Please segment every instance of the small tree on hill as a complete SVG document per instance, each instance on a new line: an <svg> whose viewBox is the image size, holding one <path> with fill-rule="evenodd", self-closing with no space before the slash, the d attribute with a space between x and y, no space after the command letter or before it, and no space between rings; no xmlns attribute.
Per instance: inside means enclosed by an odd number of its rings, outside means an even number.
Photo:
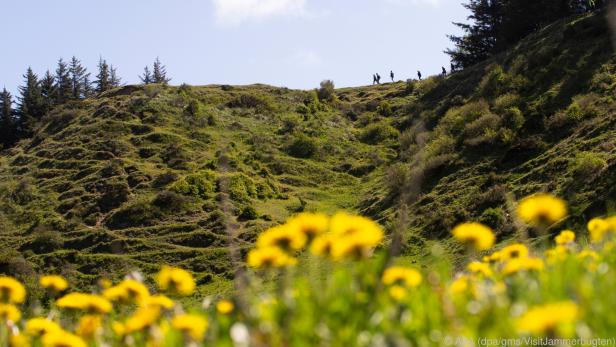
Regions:
<svg viewBox="0 0 616 347"><path fill-rule="evenodd" d="M139 77L143 84L151 84L153 81L152 75L150 71L148 66L145 66L143 74L140 76Z"/></svg>
<svg viewBox="0 0 616 347"><path fill-rule="evenodd" d="M97 78L95 82L96 86L96 91L99 93L105 92L111 88L110 75L109 66L105 60L100 57L98 65L98 71Z"/></svg>
<svg viewBox="0 0 616 347"><path fill-rule="evenodd" d="M55 104L56 99L57 87L55 83L55 77L51 74L49 70L47 70L45 75L40 83L41 89L41 93L43 100L43 106L45 113L49 111Z"/></svg>
<svg viewBox="0 0 616 347"><path fill-rule="evenodd" d="M320 101L333 101L335 98L335 86L333 81L331 80L325 80L320 83L320 87L317 91L317 95Z"/></svg>
<svg viewBox="0 0 616 347"><path fill-rule="evenodd" d="M59 58L57 65L55 78L56 86L56 90L55 94L56 98L56 103L59 104L65 103L67 101L72 97L73 92L73 88L70 74L70 70L68 64L64 62L62 58Z"/></svg>
<svg viewBox="0 0 616 347"><path fill-rule="evenodd" d="M80 61L74 55L71 60L70 67L69 71L70 71L72 95L71 95L73 99L80 99L84 97L85 81L89 74L86 69L82 66Z"/></svg>
<svg viewBox="0 0 616 347"><path fill-rule="evenodd" d="M12 97L10 93L4 88L0 95L0 144L5 148L12 146L17 138L15 122L12 106Z"/></svg>
<svg viewBox="0 0 616 347"><path fill-rule="evenodd" d="M121 78L118 76L116 68L112 64L110 67L110 84L111 88L115 88L120 86L121 84Z"/></svg>
<svg viewBox="0 0 616 347"><path fill-rule="evenodd" d="M24 76L25 81L25 85L18 88L20 92L18 110L20 131L27 135L32 133L35 122L37 121L43 116L44 112L43 99L39 82L38 77L31 68L29 68Z"/></svg>
<svg viewBox="0 0 616 347"><path fill-rule="evenodd" d="M156 83L167 84L171 79L167 77L167 75L166 66L161 63L158 57L157 57L154 63L153 68L153 76L152 74L153 83Z"/></svg>

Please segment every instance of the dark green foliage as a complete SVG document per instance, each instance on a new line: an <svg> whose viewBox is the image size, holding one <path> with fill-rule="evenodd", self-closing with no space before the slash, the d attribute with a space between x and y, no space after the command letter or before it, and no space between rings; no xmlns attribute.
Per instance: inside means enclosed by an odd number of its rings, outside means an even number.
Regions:
<svg viewBox="0 0 616 347"><path fill-rule="evenodd" d="M246 205L241 207L238 216L239 219L243 221L251 220L255 220L259 217L258 213L255 208L251 205Z"/></svg>
<svg viewBox="0 0 616 347"><path fill-rule="evenodd" d="M325 80L320 83L320 87L317 91L317 96L320 101L331 102L335 100L335 86L333 81L331 80Z"/></svg>
<svg viewBox="0 0 616 347"><path fill-rule="evenodd" d="M577 179L583 179L587 180L591 179L600 173L608 167L606 160L599 155L595 153L589 152L582 152L577 154L575 158L570 162L569 168Z"/></svg>
<svg viewBox="0 0 616 347"><path fill-rule="evenodd" d="M3 148L7 148L13 145L17 138L17 131L16 122L14 117L12 95L4 88L1 94L0 92L0 143Z"/></svg>
<svg viewBox="0 0 616 347"><path fill-rule="evenodd" d="M20 93L18 109L19 123L19 131L23 134L27 136L32 133L37 121L44 115L44 102L39 81L37 76L30 67L28 68L27 73L23 76L25 80L25 85L20 87L19 88Z"/></svg>
<svg viewBox="0 0 616 347"><path fill-rule="evenodd" d="M70 74L71 90L71 97L74 99L78 99L82 98L87 97L87 92L86 83L89 83L88 80L90 74L87 71L80 62L74 55L71 60L69 70Z"/></svg>
<svg viewBox="0 0 616 347"><path fill-rule="evenodd" d="M171 78L168 78L167 75L166 67L161 63L158 57L157 57L153 64L152 81L153 83L164 84L169 84L167 83L171 81Z"/></svg>
<svg viewBox="0 0 616 347"><path fill-rule="evenodd" d="M55 101L58 105L66 102L73 97L73 86L71 78L71 72L69 66L61 57L58 61L57 66L55 73L55 81L56 85L55 96Z"/></svg>
<svg viewBox="0 0 616 347"><path fill-rule="evenodd" d="M288 154L297 158L308 158L312 157L316 153L318 149L316 141L308 136L303 134L293 137L287 146L286 150Z"/></svg>
<svg viewBox="0 0 616 347"><path fill-rule="evenodd" d="M361 141L365 143L371 144L375 144L396 138L399 134L397 130L391 126L385 123L375 123L367 126L363 131L360 137Z"/></svg>
<svg viewBox="0 0 616 347"><path fill-rule="evenodd" d="M95 83L97 92L100 93L104 92L112 88L109 66L106 61L101 57L98 64L98 73L96 77Z"/></svg>
<svg viewBox="0 0 616 347"><path fill-rule="evenodd" d="M41 93L43 98L44 108L44 114L48 113L57 102L56 98L58 89L55 81L55 77L51 74L49 70L47 70L45 75L41 81Z"/></svg>
<svg viewBox="0 0 616 347"><path fill-rule="evenodd" d="M142 83L146 85L149 84L153 83L153 78L148 66L146 66L145 65L143 74L139 77Z"/></svg>

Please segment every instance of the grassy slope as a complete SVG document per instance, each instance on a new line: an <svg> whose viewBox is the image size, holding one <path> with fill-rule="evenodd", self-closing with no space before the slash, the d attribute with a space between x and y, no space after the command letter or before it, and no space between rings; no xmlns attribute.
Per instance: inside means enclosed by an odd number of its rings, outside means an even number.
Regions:
<svg viewBox="0 0 616 347"><path fill-rule="evenodd" d="M34 139L25 141L0 157L0 239L4 249L0 269L25 278L34 271L61 272L87 286L96 273L114 277L136 268L151 272L163 261L196 270L200 283L215 285L232 276L227 247L225 224L238 231L237 243L248 248L257 232L302 209L331 212L341 209L361 211L390 223L403 202L406 206L405 235L408 254L421 253L425 240L443 238L456 222L476 218L494 226L503 240L509 236L514 222L508 215L507 200L542 190L552 191L572 202L572 218L565 223L573 225L593 214L604 213L615 200L616 124L614 109L616 65L602 13L557 23L530 37L506 54L446 78L434 77L421 82L389 84L336 90L337 101L329 104L316 102L313 92L289 90L260 85L241 87L216 86L196 87L126 86L95 98L61 107L46 117ZM314 149L307 159L289 149L289 144L299 140L300 149ZM223 208L230 198L231 208Z"/></svg>

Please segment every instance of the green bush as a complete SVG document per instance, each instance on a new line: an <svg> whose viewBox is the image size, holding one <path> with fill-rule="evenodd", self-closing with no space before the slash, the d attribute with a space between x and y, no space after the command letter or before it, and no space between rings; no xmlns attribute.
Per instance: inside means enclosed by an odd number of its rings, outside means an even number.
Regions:
<svg viewBox="0 0 616 347"><path fill-rule="evenodd" d="M170 188L170 190L183 195L202 198L206 198L214 192L214 184L216 177L215 173L209 170L202 173L187 175L173 184Z"/></svg>
<svg viewBox="0 0 616 347"><path fill-rule="evenodd" d="M488 208L482 213L479 219L480 222L491 227L491 228L496 229L500 228L505 220L505 216L503 210L500 208Z"/></svg>
<svg viewBox="0 0 616 347"><path fill-rule="evenodd" d="M257 219L259 217L258 213L255 208L251 205L245 205L240 208L238 217L239 219L244 221Z"/></svg>
<svg viewBox="0 0 616 347"><path fill-rule="evenodd" d="M485 115L491 114L488 103L483 99L478 101L470 102L462 106L449 109L441 120L439 125L437 127L438 131L447 133L454 136L460 135L470 123L471 123Z"/></svg>
<svg viewBox="0 0 616 347"><path fill-rule="evenodd" d="M257 196L257 189L253 180L249 177L242 173L235 173L218 178L218 191L229 194L229 197L234 201L242 203L245 203L249 201Z"/></svg>
<svg viewBox="0 0 616 347"><path fill-rule="evenodd" d="M317 95L319 100L322 101L331 102L335 100L335 86L333 81L331 80L325 80L320 83L320 87L317 91Z"/></svg>
<svg viewBox="0 0 616 347"><path fill-rule="evenodd" d="M297 158L309 158L313 157L316 153L318 149L317 142L312 138L303 134L294 137L289 143L286 148L286 152L290 155Z"/></svg>
<svg viewBox="0 0 616 347"><path fill-rule="evenodd" d="M382 101L379 104L378 108L377 106L377 113L385 117L388 117L392 115L393 113L393 111L391 105L386 101Z"/></svg>
<svg viewBox="0 0 616 347"><path fill-rule="evenodd" d="M569 167L571 171L575 177L582 178L586 179L591 178L598 174L608 167L607 161L599 155L595 153L591 152L582 152L577 154L575 158L571 161Z"/></svg>
<svg viewBox="0 0 616 347"><path fill-rule="evenodd" d="M500 117L491 113L487 113L478 118L465 126L464 131L464 143L473 146L483 144L493 144L498 137L498 131L500 127L501 121Z"/></svg>
<svg viewBox="0 0 616 347"><path fill-rule="evenodd" d="M511 106L503 110L500 114L502 121L503 125L509 129L516 131L522 128L525 122L525 118L519 108L515 106Z"/></svg>
<svg viewBox="0 0 616 347"><path fill-rule="evenodd" d="M375 144L392 139L397 138L399 134L398 130L391 126L385 123L376 123L372 124L365 128L360 136L361 141L368 144Z"/></svg>

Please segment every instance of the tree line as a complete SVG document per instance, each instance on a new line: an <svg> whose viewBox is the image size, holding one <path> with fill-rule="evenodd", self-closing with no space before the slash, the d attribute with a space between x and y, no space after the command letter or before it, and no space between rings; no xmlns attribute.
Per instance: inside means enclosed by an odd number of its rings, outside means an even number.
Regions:
<svg viewBox="0 0 616 347"><path fill-rule="evenodd" d="M78 100L86 99L122 85L121 79L118 75L116 68L101 57L98 62L96 75L93 80L90 74L79 59L73 56L68 62L60 58L53 73L47 70L41 78L29 67L23 76L24 84L19 86L16 107L11 93L4 88L0 94L0 148L9 148L21 139L32 136L34 128L38 121L54 107ZM145 67L144 72L140 79L144 84L156 83L167 84L171 79L167 77L166 67L156 57L151 73L148 66Z"/></svg>
<svg viewBox="0 0 616 347"><path fill-rule="evenodd" d="M489 57L506 49L524 37L542 27L562 18L575 14L591 11L605 6L609 0L470 0L463 6L471 12L468 18L471 23L453 23L464 31L461 36L450 35L449 37L456 47L444 51L451 57L453 69L461 69L471 66Z"/></svg>

